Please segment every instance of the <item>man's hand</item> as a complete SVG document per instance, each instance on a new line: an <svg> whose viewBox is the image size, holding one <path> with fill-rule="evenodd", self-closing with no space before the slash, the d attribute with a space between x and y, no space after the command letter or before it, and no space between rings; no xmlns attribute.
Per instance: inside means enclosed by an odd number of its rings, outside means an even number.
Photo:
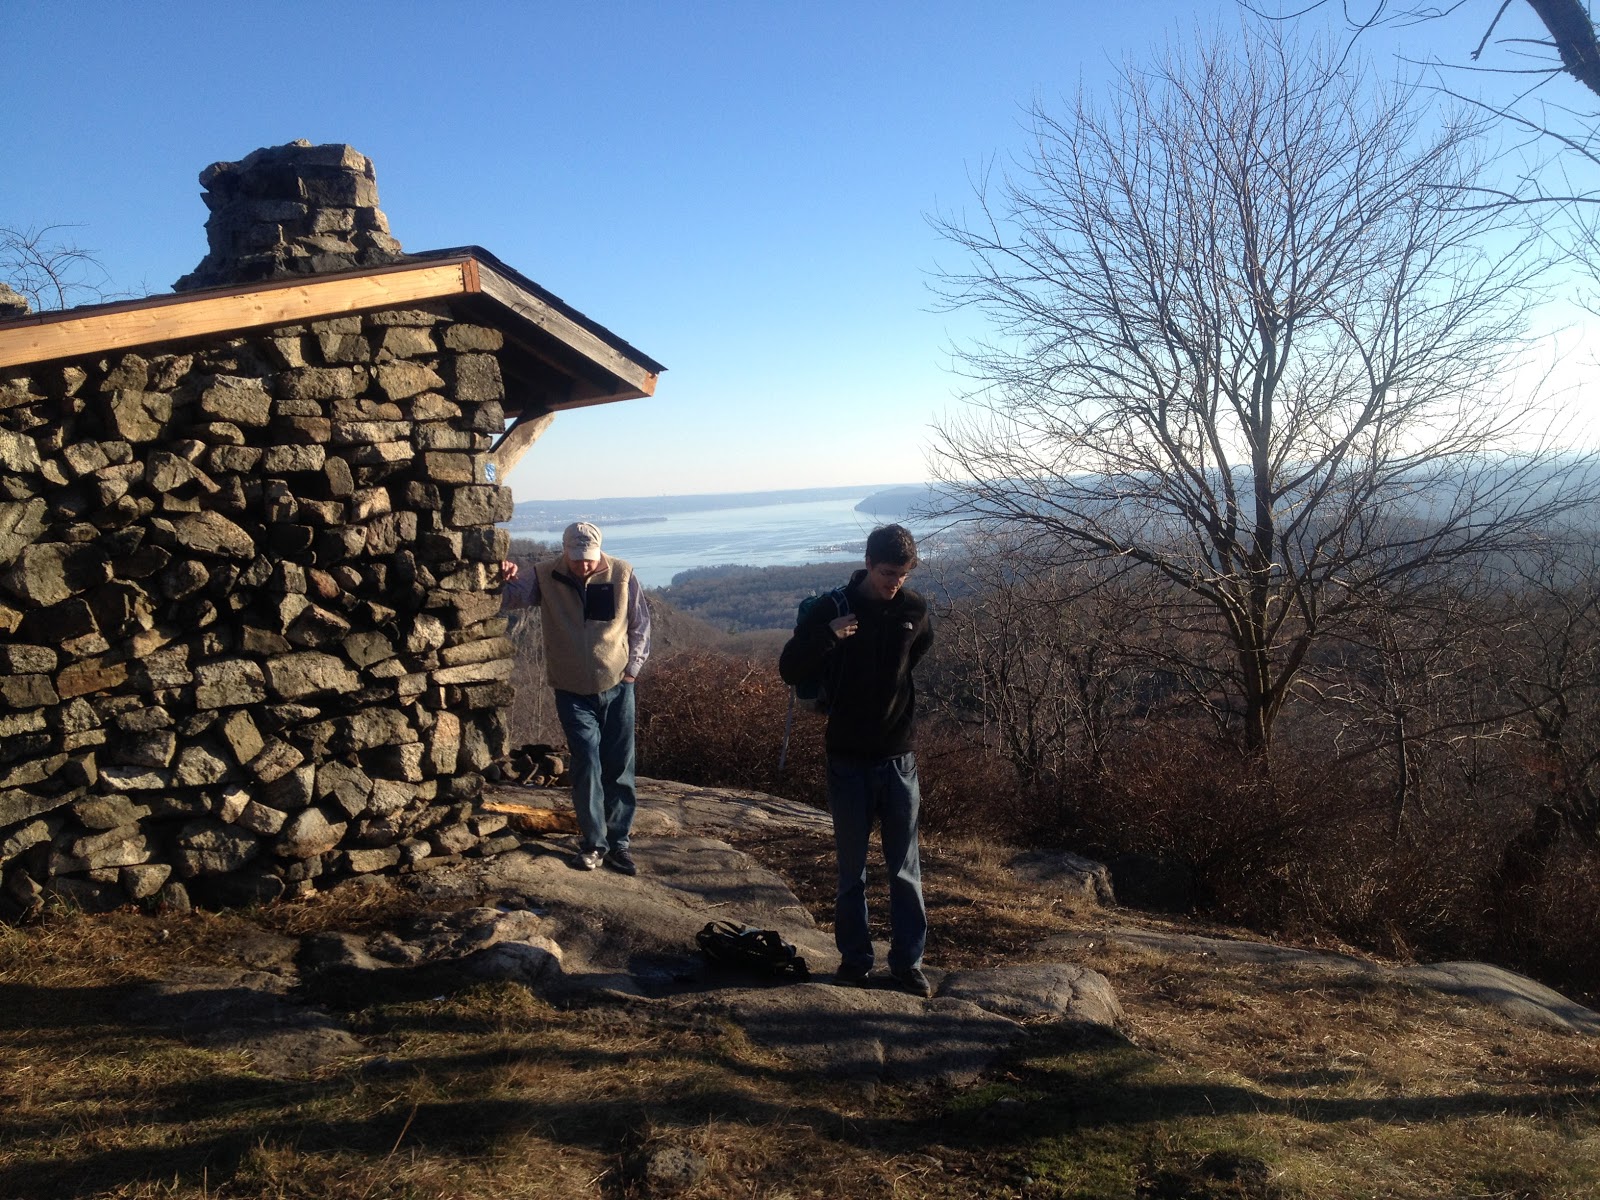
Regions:
<svg viewBox="0 0 1600 1200"><path fill-rule="evenodd" d="M830 621L829 626L836 638L843 639L853 635L857 630L858 623L856 614L850 613Z"/></svg>
<svg viewBox="0 0 1600 1200"><path fill-rule="evenodd" d="M517 564L510 560L502 560L500 565L502 574L503 582L509 582L514 581L518 576L519 570Z"/></svg>

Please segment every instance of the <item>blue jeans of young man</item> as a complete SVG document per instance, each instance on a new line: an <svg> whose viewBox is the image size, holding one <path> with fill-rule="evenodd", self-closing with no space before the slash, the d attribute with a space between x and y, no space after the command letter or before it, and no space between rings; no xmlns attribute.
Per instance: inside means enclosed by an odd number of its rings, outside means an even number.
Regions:
<svg viewBox="0 0 1600 1200"><path fill-rule="evenodd" d="M569 773L582 850L627 850L636 806L635 775L635 713L634 684L623 682L602 693L585 695L554 689L558 717L566 735L571 758Z"/></svg>
<svg viewBox="0 0 1600 1200"><path fill-rule="evenodd" d="M878 822L889 883L891 938L888 967L896 974L922 965L928 924L921 886L918 829L920 791L914 752L871 763L828 757L827 796L834 829L838 868L834 937L841 957L840 969L867 971L873 966L874 950L869 932L866 886L869 837L874 821Z"/></svg>

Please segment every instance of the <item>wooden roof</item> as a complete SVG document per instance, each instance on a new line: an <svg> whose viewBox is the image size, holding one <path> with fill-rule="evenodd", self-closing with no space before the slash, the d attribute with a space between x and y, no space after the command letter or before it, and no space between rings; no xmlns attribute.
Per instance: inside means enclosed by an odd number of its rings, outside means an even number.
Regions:
<svg viewBox="0 0 1600 1200"><path fill-rule="evenodd" d="M501 330L506 344L500 355L508 415L523 416L652 395L664 367L477 246L407 255L392 265L179 293L0 320L0 368L25 366L322 319L443 299L461 316Z"/></svg>

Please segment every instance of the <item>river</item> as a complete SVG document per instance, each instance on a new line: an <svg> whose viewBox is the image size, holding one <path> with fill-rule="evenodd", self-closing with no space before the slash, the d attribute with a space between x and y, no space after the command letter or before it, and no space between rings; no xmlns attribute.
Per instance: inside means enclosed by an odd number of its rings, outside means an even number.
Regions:
<svg viewBox="0 0 1600 1200"><path fill-rule="evenodd" d="M892 514L879 518L854 508L870 491L864 489L860 496L814 501L673 513L664 520L601 525L604 550L628 561L646 587L667 586L676 573L695 567L731 564L758 566L792 565L815 562L858 562L863 556L866 536L874 526L895 518ZM513 537L559 544L561 530L520 526L514 517L506 526Z"/></svg>

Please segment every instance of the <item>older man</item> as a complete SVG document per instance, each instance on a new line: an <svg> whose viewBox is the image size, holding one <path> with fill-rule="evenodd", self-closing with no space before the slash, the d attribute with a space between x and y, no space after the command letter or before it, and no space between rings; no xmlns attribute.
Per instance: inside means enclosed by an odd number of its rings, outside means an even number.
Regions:
<svg viewBox="0 0 1600 1200"><path fill-rule="evenodd" d="M569 747L572 795L581 837L575 866L585 871L604 866L630 876L638 870L628 848L635 809L635 682L650 652L651 621L642 588L627 561L602 554L600 529L588 522L575 522L564 531L561 556L542 561L520 579L514 565L506 564L505 607L536 605L541 611L546 671Z"/></svg>

